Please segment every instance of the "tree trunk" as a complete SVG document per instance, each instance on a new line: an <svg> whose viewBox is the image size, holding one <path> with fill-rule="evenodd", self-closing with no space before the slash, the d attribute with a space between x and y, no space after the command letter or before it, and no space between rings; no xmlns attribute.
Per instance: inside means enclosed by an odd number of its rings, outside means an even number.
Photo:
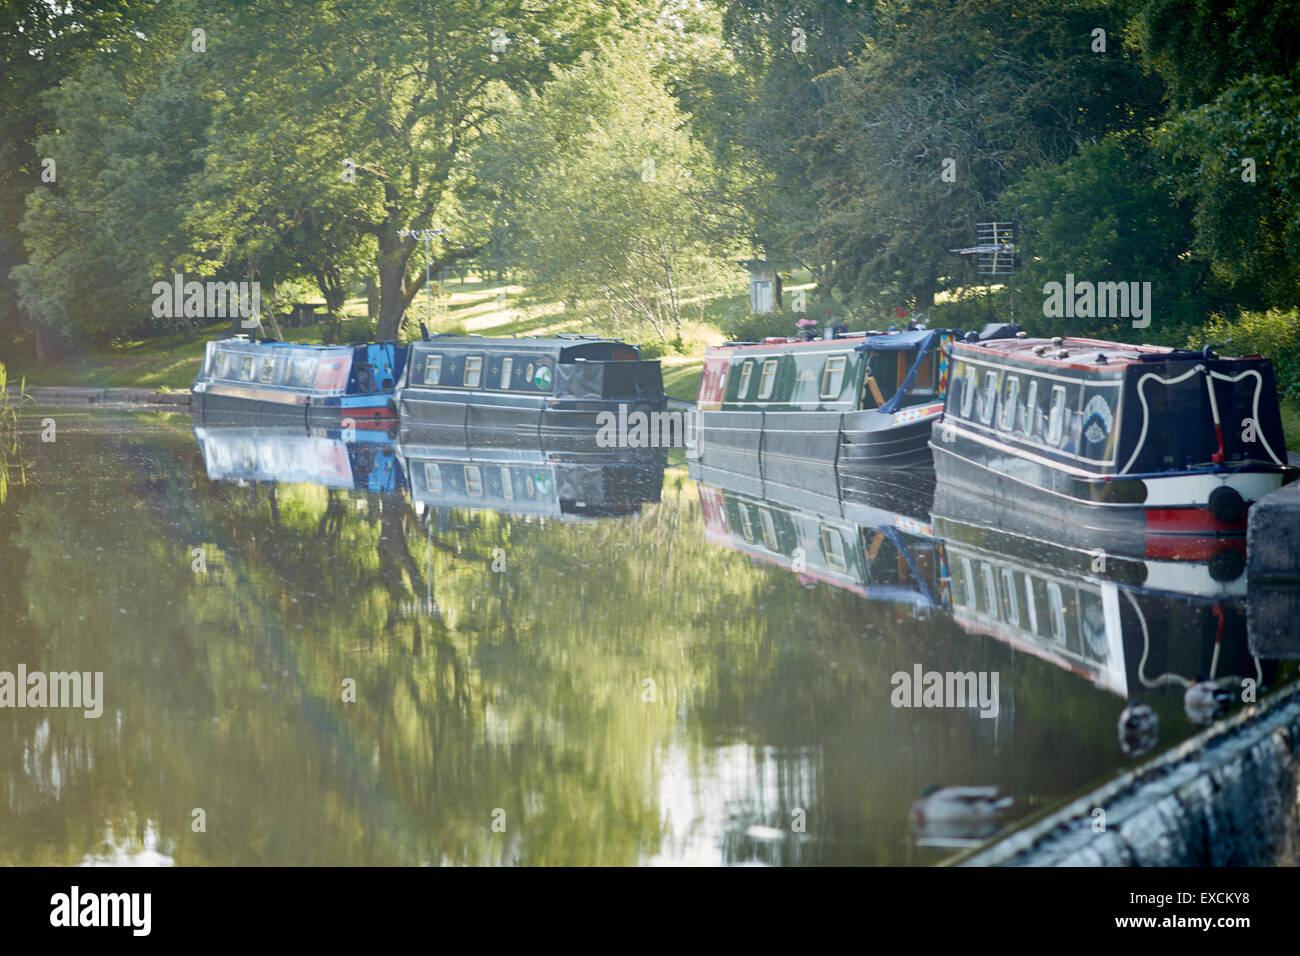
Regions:
<svg viewBox="0 0 1300 956"><path fill-rule="evenodd" d="M399 338L406 305L406 267L414 241L404 241L392 227L386 227L379 232L379 272L380 310L377 337L379 341L394 340Z"/></svg>
<svg viewBox="0 0 1300 956"><path fill-rule="evenodd" d="M38 325L33 328L37 362L42 365L49 365L53 358L53 353L49 339L44 329Z"/></svg>

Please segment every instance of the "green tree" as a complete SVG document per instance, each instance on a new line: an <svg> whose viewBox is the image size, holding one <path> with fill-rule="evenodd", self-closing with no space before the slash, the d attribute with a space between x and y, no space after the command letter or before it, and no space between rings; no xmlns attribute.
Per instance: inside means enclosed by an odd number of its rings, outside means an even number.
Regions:
<svg viewBox="0 0 1300 956"><path fill-rule="evenodd" d="M511 99L496 130L478 153L480 178L493 187L493 214L499 232L536 297L560 299L572 304L594 300L613 329L628 335L649 329L664 342L680 340L683 296L710 275L727 244L727 218L716 202L720 193L708 152L690 138L676 101L661 87L642 45L632 39L583 58L575 67L558 72L542 91Z"/></svg>
<svg viewBox="0 0 1300 956"><path fill-rule="evenodd" d="M480 225L461 216L459 194L472 188L464 159L510 90L526 90L548 78L552 67L571 62L633 4L575 0L539 4L518 0L359 0L310 6L214 4L209 49L223 64L223 102L214 119L204 193L225 208L208 237L228 254L252 259L258 251L254 226L269 222L277 235L301 228L334 253L370 241L380 288L379 336L397 337L404 311L425 283L416 241L400 231L437 225L448 230L433 271L480 253L485 237ZM311 255L307 270L316 274L328 265L322 256Z"/></svg>
<svg viewBox="0 0 1300 956"><path fill-rule="evenodd" d="M1053 335L1065 332L1104 338L1171 341L1179 344L1201 327L1210 311L1226 306L1225 289L1211 279L1208 260L1188 255L1194 234L1190 210L1171 197L1156 161L1136 146L1127 150L1116 138L1088 145L1063 163L1038 167L1001 195L999 206L1003 215L1020 219L1021 268L1015 283L1025 296L1017 318L1031 331ZM1126 319L1073 319L1063 331L1059 320L1043 319L1041 289L1049 281L1063 282L1067 272L1084 281L1152 282L1153 326L1151 330L1135 330Z"/></svg>

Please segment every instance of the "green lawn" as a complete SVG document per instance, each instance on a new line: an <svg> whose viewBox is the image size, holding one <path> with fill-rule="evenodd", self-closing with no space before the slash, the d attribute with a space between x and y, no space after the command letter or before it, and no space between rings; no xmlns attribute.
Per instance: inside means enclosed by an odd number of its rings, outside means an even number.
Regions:
<svg viewBox="0 0 1300 956"><path fill-rule="evenodd" d="M88 346L46 367L31 361L0 356L15 383L25 375L28 386L56 386L189 388L200 366L206 344L229 326L225 323L216 323L190 338L177 336L169 349L168 336L125 342L103 349ZM442 284L441 295L433 300L431 331L492 336L553 335L559 333L596 333L600 325L581 310L570 314L557 304L527 302L521 286L470 277L467 282L454 278ZM684 294L683 355L659 342L654 343L664 355L666 389L671 396L693 401L697 392L703 346L723 341L722 324L747 310L747 291L741 276L726 290L711 290L699 295ZM350 299L344 304L341 342L373 339L364 299ZM286 342L321 343L324 325L282 329ZM408 334L418 334L416 322L426 320L429 310L423 294L412 304Z"/></svg>
<svg viewBox="0 0 1300 956"><path fill-rule="evenodd" d="M1300 453L1300 401L1292 400L1286 400L1281 403L1281 415L1285 438L1288 451Z"/></svg>

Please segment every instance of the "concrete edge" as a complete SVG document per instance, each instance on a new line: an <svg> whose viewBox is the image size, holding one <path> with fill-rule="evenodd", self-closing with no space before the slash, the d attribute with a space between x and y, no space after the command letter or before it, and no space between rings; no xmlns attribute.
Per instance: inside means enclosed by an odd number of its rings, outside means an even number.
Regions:
<svg viewBox="0 0 1300 956"><path fill-rule="evenodd" d="M1099 845L1123 840L1115 835L1125 820L1150 810L1159 818L1151 842L1171 842L1169 813L1162 814L1157 804L1214 776L1226 766L1246 759L1259 745L1266 745L1274 734L1290 735L1287 747L1294 752L1300 727L1300 684L1295 684L1241 711L1136 768L1123 773L1111 781L1028 823L987 845L951 859L946 865L967 866L1104 864L1116 856L1117 848L1110 845L1099 851ZM1093 809L1113 807L1125 799L1137 804L1118 819L1108 818L1105 832L1092 832ZM1153 863L1150 859L1127 859L1130 864ZM1297 812L1295 794L1290 795L1291 812ZM1218 786L1210 779L1209 793L1214 793ZM1120 847L1117 852L1126 853L1132 848Z"/></svg>
<svg viewBox="0 0 1300 956"><path fill-rule="evenodd" d="M52 407L183 408L188 409L191 404L191 393L189 389L165 391L135 387L94 388L67 386L35 386L27 388L21 398L14 389L6 393L7 399L18 407Z"/></svg>

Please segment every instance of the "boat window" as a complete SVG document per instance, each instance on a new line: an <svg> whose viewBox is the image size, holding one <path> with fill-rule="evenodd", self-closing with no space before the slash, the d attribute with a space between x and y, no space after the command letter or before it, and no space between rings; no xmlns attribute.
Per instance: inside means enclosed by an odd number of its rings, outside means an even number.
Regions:
<svg viewBox="0 0 1300 956"><path fill-rule="evenodd" d="M1054 446L1060 444L1063 437L1066 411L1066 388L1062 386L1053 386L1048 426L1047 443Z"/></svg>
<svg viewBox="0 0 1300 956"><path fill-rule="evenodd" d="M739 514L741 522L741 532L746 541L752 543L755 539L754 533L748 507L741 505L739 509Z"/></svg>
<svg viewBox="0 0 1300 956"><path fill-rule="evenodd" d="M483 495L482 473L480 467L475 465L465 465L464 472L466 493L470 496L479 497Z"/></svg>
<svg viewBox="0 0 1300 956"><path fill-rule="evenodd" d="M1059 643L1065 644L1066 639L1066 627L1064 602L1061 587L1057 582L1048 582L1047 591L1051 616L1052 637Z"/></svg>
<svg viewBox="0 0 1300 956"><path fill-rule="evenodd" d="M1028 385L1025 407L1025 414L1023 432L1025 436L1032 438L1036 434L1039 417L1037 397L1038 381L1031 379Z"/></svg>
<svg viewBox="0 0 1300 956"><path fill-rule="evenodd" d="M1001 572L1003 588L1003 600L1006 622L1018 628L1020 624L1018 593L1015 583L1015 571L1005 567Z"/></svg>
<svg viewBox="0 0 1300 956"><path fill-rule="evenodd" d="M838 530L824 525L821 529L821 539L823 555L830 566L839 570L845 570L847 565L845 559L842 539Z"/></svg>
<svg viewBox="0 0 1300 956"><path fill-rule="evenodd" d="M778 543L775 531L773 518L769 509L760 507L759 512L764 542L767 548L772 551L778 551Z"/></svg>
<svg viewBox="0 0 1300 956"><path fill-rule="evenodd" d="M503 497L507 499L514 499L514 494L511 469L504 465L501 469L501 480ZM508 359L505 361L509 362L512 360Z"/></svg>
<svg viewBox="0 0 1300 956"><path fill-rule="evenodd" d="M229 357L226 353L218 351L214 358L212 376L215 378L224 378L226 375L229 361Z"/></svg>
<svg viewBox="0 0 1300 956"><path fill-rule="evenodd" d="M244 356L241 361L239 376L241 380L247 381L251 381L253 377L253 356Z"/></svg>
<svg viewBox="0 0 1300 956"><path fill-rule="evenodd" d="M350 363L350 357L339 357L319 360L315 388L319 391L333 391L345 389Z"/></svg>
<svg viewBox="0 0 1300 956"><path fill-rule="evenodd" d="M737 398L740 399L746 397L751 379L754 362L751 360L746 360L742 365L741 374L737 389Z"/></svg>
<svg viewBox="0 0 1300 956"><path fill-rule="evenodd" d="M482 370L483 360L482 356L467 356L465 360L465 365L463 383L465 387L476 387L480 386L482 379Z"/></svg>
<svg viewBox="0 0 1300 956"><path fill-rule="evenodd" d="M962 387L961 418L971 418L977 386L977 373L973 367L967 366L964 371Z"/></svg>
<svg viewBox="0 0 1300 956"><path fill-rule="evenodd" d="M264 384L270 384L273 382L275 367L275 359L271 357L267 357L262 359L258 377L260 382Z"/></svg>
<svg viewBox="0 0 1300 956"><path fill-rule="evenodd" d="M1002 409L999 418L999 427L1003 430L1010 430L1014 427L1020 386L1020 380L1018 376L1008 376L1002 400Z"/></svg>
<svg viewBox="0 0 1300 956"><path fill-rule="evenodd" d="M443 361L443 355L429 355L426 359L424 371L424 384L429 385L439 385Z"/></svg>
<svg viewBox="0 0 1300 956"><path fill-rule="evenodd" d="M1037 635L1038 633L1038 627L1036 597L1033 585L1033 580L1027 572L1024 577L1027 616L1028 620L1028 630Z"/></svg>
<svg viewBox="0 0 1300 956"><path fill-rule="evenodd" d="M820 397L824 399L838 399L842 391L846 361L846 356L830 356L825 363L821 383Z"/></svg>
<svg viewBox="0 0 1300 956"><path fill-rule="evenodd" d="M441 495L442 491L442 479L440 467L437 463L427 462L424 467L425 481L429 493L435 495Z"/></svg>
<svg viewBox="0 0 1300 956"><path fill-rule="evenodd" d="M303 388L310 388L314 382L316 369L316 360L309 356L292 359L290 365L287 384L292 387Z"/></svg>
<svg viewBox="0 0 1300 956"><path fill-rule="evenodd" d="M996 580L993 568L990 564L981 562L981 572L983 581L988 614L995 619L999 619L998 596Z"/></svg>
<svg viewBox="0 0 1300 956"><path fill-rule="evenodd" d="M975 602L973 572L972 563L969 557L961 555L958 566L961 572L961 591L963 598L963 607L975 610Z"/></svg>
<svg viewBox="0 0 1300 956"><path fill-rule="evenodd" d="M758 397L760 399L766 399L770 397L773 391L778 360L772 359L764 362L762 369Z"/></svg>
<svg viewBox="0 0 1300 956"><path fill-rule="evenodd" d="M512 380L513 358L508 357L503 359L500 382L500 388L507 389L511 388Z"/></svg>
<svg viewBox="0 0 1300 956"><path fill-rule="evenodd" d="M988 370L985 374L985 382L984 393L981 400L979 417L981 422L987 426L992 420L997 392L997 384L998 372Z"/></svg>

